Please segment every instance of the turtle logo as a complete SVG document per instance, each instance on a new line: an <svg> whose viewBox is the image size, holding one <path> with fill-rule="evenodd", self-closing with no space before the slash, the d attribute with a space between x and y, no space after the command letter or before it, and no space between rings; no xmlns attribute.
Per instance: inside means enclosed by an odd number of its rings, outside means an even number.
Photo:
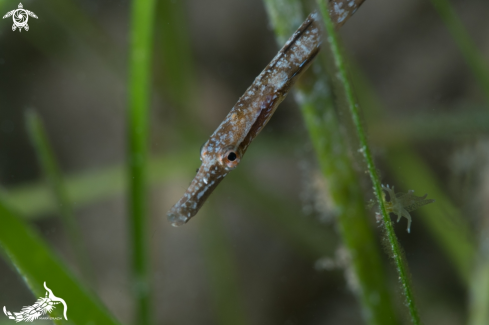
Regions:
<svg viewBox="0 0 489 325"><path fill-rule="evenodd" d="M7 18L11 16L13 17L13 21L12 30L15 31L18 27L18 29L20 33L23 27L27 32L29 29L29 27L27 23L28 21L28 16L30 16L37 19L38 17L31 11L23 9L23 5L19 2L18 9L10 11L6 14L3 17L3 19Z"/></svg>
<svg viewBox="0 0 489 325"><path fill-rule="evenodd" d="M31 306L24 306L20 312L14 312L14 313L7 311L5 305L3 308L5 315L10 319L12 319L18 322L24 321L29 322L36 320L42 316L47 314L54 310L55 305L62 303L64 307L64 318L68 321L66 313L67 311L67 306L65 301L61 298L55 296L52 291L46 286L46 282L44 282L44 286L47 291L45 297L40 298ZM50 317L43 317L40 319L55 319ZM57 317L56 319L61 319L61 317Z"/></svg>

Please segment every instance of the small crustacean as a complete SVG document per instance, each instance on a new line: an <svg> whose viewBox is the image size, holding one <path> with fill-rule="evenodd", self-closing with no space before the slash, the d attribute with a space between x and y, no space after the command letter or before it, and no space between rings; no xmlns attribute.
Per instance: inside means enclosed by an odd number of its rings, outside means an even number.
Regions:
<svg viewBox="0 0 489 325"><path fill-rule="evenodd" d="M287 42L270 63L254 81L202 148L200 153L202 164L183 197L168 211L168 218L173 226L181 226L196 214L210 194L230 171L237 167L251 142L268 122L278 106L283 100L297 79L308 67L319 51L322 35L321 26L318 13L314 12L309 16Z"/></svg>
<svg viewBox="0 0 489 325"><path fill-rule="evenodd" d="M381 185L382 189L389 194L390 201L387 202L384 198L384 202L387 212L396 214L398 217L397 222L400 222L401 217L405 217L408 221L407 232L410 233L410 229L412 220L411 216L409 212L414 210L422 206L436 201L433 199L426 199L427 194L421 197L414 196L414 190L409 190L408 193L394 193L394 187L390 188L389 185Z"/></svg>

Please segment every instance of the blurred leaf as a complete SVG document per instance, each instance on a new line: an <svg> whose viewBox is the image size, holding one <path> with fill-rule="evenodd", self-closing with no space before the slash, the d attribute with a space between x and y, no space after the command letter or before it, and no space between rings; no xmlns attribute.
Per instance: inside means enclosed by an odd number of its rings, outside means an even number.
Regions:
<svg viewBox="0 0 489 325"><path fill-rule="evenodd" d="M88 171L64 177L68 197L75 208L92 204L123 193L127 190L126 167L121 165L113 166L92 171ZM56 210L56 205L45 184L41 183L33 183L19 186L0 193L3 197L4 201L21 213L28 219L35 219L52 212ZM153 185L158 184L172 177L176 177L180 174L193 168L192 159L195 155L191 155L175 154L151 159L148 164L148 184Z"/></svg>
<svg viewBox="0 0 489 325"><path fill-rule="evenodd" d="M360 151L364 156L373 185L374 192L382 215L384 227L392 256L394 260L405 299L406 306L408 307L411 318L412 324L420 324L420 318L414 300L413 290L410 281L408 268L402 253L400 245L395 234L391 219L388 214L384 203L382 189L377 171L360 117L358 106L356 103L344 60L340 50L339 41L335 31L326 6L323 2L318 1L328 36L326 45L331 53L335 68L335 74L339 91L346 100L344 111L349 111L354 124L359 142L361 147Z"/></svg>
<svg viewBox="0 0 489 325"><path fill-rule="evenodd" d="M149 272L149 253L147 245L147 221L148 217L147 204L147 170L149 115L151 92L151 71L153 40L153 25L155 13L155 0L133 0L131 10L130 49L129 68L128 126L128 166L129 188L129 222L131 249L132 289L136 303L136 318L139 324L146 325L151 323L151 288Z"/></svg>
<svg viewBox="0 0 489 325"><path fill-rule="evenodd" d="M296 99L300 107L323 174L325 179L330 197L322 198L331 202L333 212L336 216L339 230L344 244L351 260L351 268L355 278L356 285L353 289L359 300L363 313L364 319L370 324L396 324L396 318L386 284L380 254L380 250L370 227L364 207L364 200L361 187L352 164L348 147L341 130L334 106L328 78L323 63L322 58L320 54L309 70L301 77L295 88ZM279 45L283 44L289 36L293 33L304 17L301 13L301 1L279 1L269 0L265 2ZM319 249L327 247L327 234L320 235L324 230L317 225L310 225L316 228L311 234L317 234L315 246Z"/></svg>
<svg viewBox="0 0 489 325"><path fill-rule="evenodd" d="M262 215L256 215L257 221L266 224L272 231L277 232L303 255L315 259L331 252L334 234L329 233L318 227L318 223L308 218L300 218L301 210L300 206L295 206L290 202L285 202L273 192L267 191L249 179L249 172L244 169L246 165L237 170L232 176L240 186L231 185L236 191L236 198L245 201L247 205L266 212ZM66 176L65 181L70 200L78 207L89 205L123 193L127 188L124 166L114 166L95 171ZM44 183L39 183L25 186L0 193L0 198L9 205L16 209L23 208L30 213L30 218L38 218L40 213L44 214L56 211L56 207ZM158 158L154 158L149 161L148 180L148 185L156 185L184 175L191 178L190 172L198 161L194 153L168 155ZM247 158L251 162L258 159L276 149L285 152L292 140L286 140L287 148L274 147L265 138L254 145L253 149L248 152Z"/></svg>
<svg viewBox="0 0 489 325"><path fill-rule="evenodd" d="M62 263L52 252L40 236L21 220L19 216L0 201L0 245L4 254L24 279L27 285L35 296L44 297L45 291L42 283L46 282L56 295L64 299L68 307L67 314L69 323L80 324L102 324L107 325L119 323L87 289L75 279ZM62 308L56 308L51 315L62 318ZM56 324L68 324L64 319Z"/></svg>
<svg viewBox="0 0 489 325"><path fill-rule="evenodd" d="M488 309L489 301L489 259L486 252L481 252L481 255L486 255L480 258L475 267L471 275L469 310L469 318L467 324L470 325L487 325L489 321L489 307ZM486 239L482 241L488 241Z"/></svg>
<svg viewBox="0 0 489 325"><path fill-rule="evenodd" d="M472 239L473 235L471 230L461 211L451 202L442 186L438 182L432 170L415 151L403 142L399 142L387 151L386 160L389 169L406 189L418 189L436 200L434 204L416 213L423 216L421 219L455 267L460 277L465 281L469 280L475 254L475 247ZM361 78L356 78L356 89L360 89L362 95L362 103L366 108L366 117L372 124L381 120L385 110L379 99L368 83ZM464 123L468 117L455 114L452 118L450 112L435 121L443 124L445 120L452 121L458 118L460 123ZM361 76L360 71L356 70L355 76ZM407 131L415 134L416 129ZM432 126L437 131L437 125ZM405 129L401 126L401 132ZM395 134L391 137L396 138Z"/></svg>
<svg viewBox="0 0 489 325"><path fill-rule="evenodd" d="M470 280L475 253L475 247L470 228L466 220L462 217L462 213L454 205L444 192L428 166L419 158L412 154L408 147L398 146L389 150L387 157L387 161L391 171L396 177L406 188L413 189L418 189L424 193L428 193L430 197L436 199L436 203L419 210L418 215L422 215L420 219L427 225L429 230L456 267L459 274L467 284Z"/></svg>
<svg viewBox="0 0 489 325"><path fill-rule="evenodd" d="M88 256L82 241L82 237L74 215L71 202L68 197L67 192L62 180L61 173L58 166L52 149L49 144L48 139L41 120L35 111L28 111L26 114L26 125L33 145L35 149L44 174L49 183L52 192L57 202L57 206L62 221L66 230L77 260L78 264L87 280L93 279L90 269Z"/></svg>
<svg viewBox="0 0 489 325"><path fill-rule="evenodd" d="M433 5L445 23L456 43L477 80L488 102L489 102L489 70L486 59L480 54L455 11L448 0L431 0Z"/></svg>
<svg viewBox="0 0 489 325"><path fill-rule="evenodd" d="M408 142L425 142L436 140L451 140L467 138L480 135L489 134L489 112L486 107L479 109L470 109L466 106L455 111L447 111L437 114L426 112L413 117L383 118L372 119L372 125L369 129L369 133L370 137L375 144L385 146L392 146Z"/></svg>
<svg viewBox="0 0 489 325"><path fill-rule="evenodd" d="M486 102L489 103L489 69L486 56L482 55L475 45L472 39L468 33L448 0L431 0L433 5L445 23L456 43L477 80L486 98ZM470 295L471 299L469 307L469 324L474 325L489 324L489 286L489 259L486 255L487 248L482 246L478 250L479 256L474 260L475 266L470 275L464 268L464 277L470 277ZM489 223L479 230L483 233L489 232ZM483 119L483 120L487 126L487 119ZM469 256L474 258L474 253Z"/></svg>

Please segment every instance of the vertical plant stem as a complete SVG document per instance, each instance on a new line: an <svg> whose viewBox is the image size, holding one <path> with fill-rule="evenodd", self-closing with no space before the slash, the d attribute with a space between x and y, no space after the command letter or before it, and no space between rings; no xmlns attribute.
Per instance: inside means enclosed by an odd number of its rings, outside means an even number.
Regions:
<svg viewBox="0 0 489 325"><path fill-rule="evenodd" d="M340 51L339 41L336 34L326 6L322 1L318 1L325 24L327 34L327 41L332 54L338 77L339 83L343 89L350 114L352 118L361 147L360 150L363 153L373 185L374 193L379 204L388 241L398 274L405 299L413 324L420 324L420 320L414 299L414 296L411 285L407 265L404 261L400 246L398 242L393 228L391 219L387 213L385 208L381 186L377 172L362 124L357 104L356 104L344 61Z"/></svg>
<svg viewBox="0 0 489 325"><path fill-rule="evenodd" d="M368 324L393 324L397 322L385 280L384 272L380 256L380 251L368 221L365 209L365 201L361 192L361 188L348 153L347 145L342 137L342 132L328 93L321 92L317 89L325 89L326 74L317 61L313 66L314 72L307 73L304 77L310 77L310 81L314 82L315 87L307 87L304 79L297 84L296 97L301 107L305 121L319 161L320 167L329 188L329 192L337 210L337 220L342 240L350 255L353 270L358 282L356 293L361 303L364 317Z"/></svg>
<svg viewBox="0 0 489 325"><path fill-rule="evenodd" d="M472 72L476 78L487 100L489 101L489 70L485 58L481 56L470 36L467 32L452 6L450 4L448 0L431 0L431 2L445 23L445 24L463 55Z"/></svg>
<svg viewBox="0 0 489 325"><path fill-rule="evenodd" d="M380 254L380 250L368 222L364 206L364 200L359 182L355 171L352 167L348 147L343 137L333 104L329 83L323 63L320 56L298 82L295 88L296 99L300 107L323 174L327 184L330 196L327 200L331 200L336 213L341 237L351 260L350 268L356 279L356 285L351 287L359 299L364 318L368 324L396 324L397 322L385 280ZM304 19L300 1L287 1L267 0L265 2L280 46L286 39Z"/></svg>
<svg viewBox="0 0 489 325"><path fill-rule="evenodd" d="M297 84L296 97L301 107L307 128L316 152L321 170L326 180L332 200L337 211L337 220L342 240L350 255L353 270L358 282L358 286L355 291L361 303L364 317L368 324L397 324L396 318L385 279L383 267L380 256L380 250L370 227L365 209L365 201L361 191L361 187L348 153L347 145L342 137L342 132L328 93L322 93L317 89L325 89L326 74L317 61L313 67L314 71L304 75L315 83L316 87L307 87L304 79Z"/></svg>
<svg viewBox="0 0 489 325"><path fill-rule="evenodd" d="M423 160L416 156L408 146L403 145L399 145L395 148L389 149L386 161L391 171L398 181L403 182L407 188L417 188L422 189L424 193L429 193L430 197L436 198L436 203L419 211L421 221L425 224L430 231L433 237L439 244L453 264L461 279L468 284L471 278L472 268L476 250L476 246L471 234L470 227L466 220L462 216L462 212L458 210L451 200L441 189L436 178Z"/></svg>
<svg viewBox="0 0 489 325"><path fill-rule="evenodd" d="M147 194L146 188L148 145L148 115L150 104L152 47L155 0L133 0L131 12L131 35L129 67L128 139L129 187L129 219L131 247L132 288L136 304L136 315L137 323L142 325L151 324L150 282L148 249L146 240L147 236L147 204L146 200Z"/></svg>
<svg viewBox="0 0 489 325"><path fill-rule="evenodd" d="M419 189L436 199L436 203L420 210L416 213L421 216L419 220L423 222L455 268L462 281L468 284L470 282L473 263L476 253L476 246L470 225L462 213L448 196L431 169L413 149L402 140L393 148L388 149L385 161L390 171L400 183L411 189ZM373 123L379 123L385 110L380 100L363 77L358 69L355 69L355 89L358 89L359 100L366 113L366 119ZM463 117L456 116L460 121Z"/></svg>
<svg viewBox="0 0 489 325"><path fill-rule="evenodd" d="M37 156L42 168L44 174L49 183L52 192L56 201L58 210L62 221L66 229L68 237L73 249L77 263L82 273L86 280L93 281L93 275L90 270L90 265L88 256L84 246L81 234L74 215L72 204L69 197L52 149L49 143L48 138L41 120L35 111L29 110L25 116L27 129L32 143L36 151Z"/></svg>

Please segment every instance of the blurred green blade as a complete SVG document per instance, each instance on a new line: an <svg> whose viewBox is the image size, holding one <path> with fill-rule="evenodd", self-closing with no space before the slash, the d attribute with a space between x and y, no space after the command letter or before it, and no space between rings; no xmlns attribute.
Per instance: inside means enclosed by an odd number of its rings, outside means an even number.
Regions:
<svg viewBox="0 0 489 325"><path fill-rule="evenodd" d="M46 291L43 286L44 281L55 295L64 299L68 307L67 316L70 323L79 324L98 324L111 325L120 324L106 309L94 295L89 292L79 283L50 249L45 242L37 233L21 220L20 216L5 206L4 202L0 202L0 245L4 254L13 264L35 296L44 297ZM53 317L62 317L62 308L56 307L52 314ZM56 324L68 324L64 319Z"/></svg>
<svg viewBox="0 0 489 325"><path fill-rule="evenodd" d="M472 325L487 325L489 321L489 257L487 256L487 252L481 252L481 257L474 269L471 276L469 310L469 319L467 324Z"/></svg>
<svg viewBox="0 0 489 325"><path fill-rule="evenodd" d="M75 208L95 203L120 194L127 190L128 186L125 171L125 166L117 164L109 167L101 168L97 170L84 172L73 175L66 175L65 182L68 195ZM56 211L56 205L44 183L35 183L22 185L5 191L0 191L0 197L11 206L21 213L22 216L27 219L35 219L41 217L46 214ZM171 156L159 157L151 159L148 164L148 181L150 185L158 184L172 177L180 174L191 169L195 154L176 154Z"/></svg>
<svg viewBox="0 0 489 325"><path fill-rule="evenodd" d="M411 318L411 322L416 325L421 323L414 299L413 291L409 276L409 272L407 264L403 255L393 227L392 222L388 214L384 203L382 190L378 174L362 123L350 80L347 73L346 64L341 53L339 41L335 31L326 6L322 1L318 0L318 4L321 10L327 33L327 41L325 45L331 53L337 79L337 88L346 101L342 110L349 112L355 128L357 137L360 144L360 151L364 156L373 186L374 192L378 202L382 216L385 231L393 259L395 263L406 305L408 308Z"/></svg>
<svg viewBox="0 0 489 325"><path fill-rule="evenodd" d="M131 35L128 84L129 88L128 109L128 168L129 188L129 221L131 248L131 269L132 273L131 284L132 290L136 304L136 319L139 324L146 325L151 323L151 288L149 272L149 255L147 239L147 222L148 218L147 197L147 179L149 120L149 115L151 92L152 87L151 76L153 37L153 25L155 13L155 0L133 0L131 8Z"/></svg>
<svg viewBox="0 0 489 325"><path fill-rule="evenodd" d="M489 70L487 62L487 57L483 56L477 48L448 0L431 0L433 5L445 23L456 43L477 80L486 98L489 103ZM479 254L475 260L475 269L468 271L464 270L464 276L470 280L470 288L469 325L480 325L489 323L489 259L486 255L487 249L481 240L481 246L478 251ZM483 233L489 232L489 223L481 226L479 230ZM472 258L474 254L469 255Z"/></svg>
<svg viewBox="0 0 489 325"><path fill-rule="evenodd" d="M295 96L300 107L323 174L330 197L325 197L324 200L331 201L332 208L337 216L338 227L345 249L351 262L348 266L354 275L356 286L352 288L356 294L363 312L363 316L368 324L397 324L396 317L391 301L385 280L380 254L380 250L369 224L364 207L364 201L359 181L353 168L347 144L343 136L331 95L329 81L320 54L309 70L305 72L296 85ZM266 7L279 44L283 44L301 22L304 17L301 13L301 1L286 1L266 0ZM315 225L315 230L309 233L318 235L314 244L318 249L324 249L328 243L328 234L322 229Z"/></svg>
<svg viewBox="0 0 489 325"><path fill-rule="evenodd" d="M418 190L428 194L437 202L415 213L422 216L419 220L424 223L456 269L461 279L467 283L470 281L474 258L476 249L472 231L469 224L465 219L462 213L449 198L430 166L404 141L400 140L396 146L391 145L386 156L386 162L390 171L400 183L408 189ZM361 102L366 109L368 122L377 123L385 115L385 109L369 84L365 82L357 69L356 73L357 77L355 89L359 89L364 96ZM457 113L453 116L446 114L436 122L445 123L445 118L452 120L457 119L463 123L464 117ZM483 123L485 114L481 115L477 114ZM432 122L432 118L427 121Z"/></svg>
<svg viewBox="0 0 489 325"><path fill-rule="evenodd" d="M337 212L337 218L338 228L345 246L350 255L353 271L358 281L357 294L362 306L363 314L368 324L397 324L396 317L388 290L380 255L380 249L369 223L368 216L365 210L365 202L360 183L352 166L345 139L342 139L341 125L335 115L335 111L323 94L317 92L317 88L307 88L302 82L297 85L296 97L301 106L307 127L318 158L320 167L325 179L333 203ZM327 75L317 61L312 67L314 72L309 73L316 84L324 83Z"/></svg>
<svg viewBox="0 0 489 325"><path fill-rule="evenodd" d="M419 219L425 223L432 234L455 266L462 279L468 283L470 280L472 267L475 254L475 247L470 228L467 222L463 218L461 213L454 205L444 192L440 188L436 179L431 171L421 159L412 154L408 147L399 146L390 150L387 160L391 170L399 181L403 182L408 189L420 189L423 193L428 193L430 197L436 199L436 202L428 207L419 210L417 213L423 216Z"/></svg>
<svg viewBox="0 0 489 325"><path fill-rule="evenodd" d="M89 259L82 241L82 237L78 225L76 221L71 203L52 149L49 143L48 138L41 120L35 111L28 111L26 114L26 124L31 141L35 149L44 174L50 185L51 190L57 202L57 207L62 221L66 230L79 266L87 280L91 280L92 276L89 265Z"/></svg>
<svg viewBox="0 0 489 325"><path fill-rule="evenodd" d="M480 54L456 13L448 0L431 0L433 5L445 23L456 43L477 80L488 101L489 101L489 70L486 59Z"/></svg>
<svg viewBox="0 0 489 325"><path fill-rule="evenodd" d="M450 141L473 137L482 136L489 134L489 111L486 106L476 109L469 109L466 107L463 109L457 109L456 111L446 110L441 114L434 114L427 112L429 109L413 117L398 117L394 118L380 117L372 119L372 125L369 129L370 138L375 145L382 146L394 146L401 143L412 142L426 143L433 140L445 140Z"/></svg>
<svg viewBox="0 0 489 325"><path fill-rule="evenodd" d="M314 222L306 218L298 218L302 208L284 200L273 192L266 191L250 180L248 174L253 172L246 170L242 168L237 170L234 176L240 186L235 188L233 183L223 184L224 187L231 186L237 192L236 197L245 204L257 206L256 210L265 211L264 215L257 216L260 223L266 223L272 231L281 233L293 247L297 247L301 254L315 259L332 252L328 248L333 246L332 234L326 233ZM95 171L66 176L66 185L71 200L75 203L75 208L93 204L121 194L127 189L127 185L123 166L116 165ZM50 213L56 210L55 205L43 183L36 183L11 189L7 192L0 192L2 200L17 211L23 210L22 217L26 219L38 218L40 214ZM191 153L168 155L164 157L153 158L149 162L148 179L149 185L157 185L185 174L194 167L195 154ZM251 162L275 149L262 141L255 144L254 151L250 152L248 157Z"/></svg>

